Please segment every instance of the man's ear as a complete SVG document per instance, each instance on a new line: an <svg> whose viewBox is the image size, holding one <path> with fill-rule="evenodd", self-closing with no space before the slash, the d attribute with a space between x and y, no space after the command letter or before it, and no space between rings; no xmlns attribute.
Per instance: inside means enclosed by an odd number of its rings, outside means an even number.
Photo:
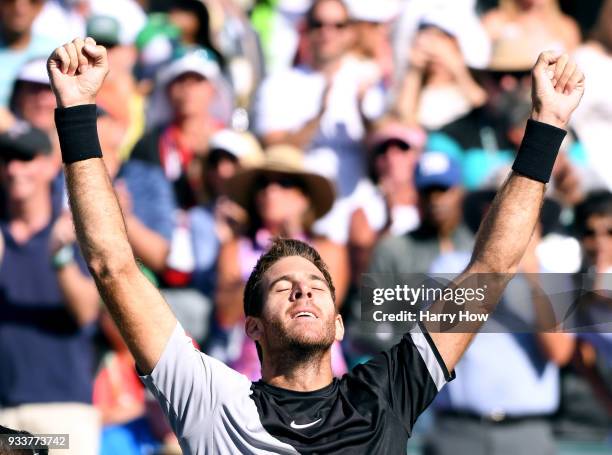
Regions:
<svg viewBox="0 0 612 455"><path fill-rule="evenodd" d="M255 341L259 341L263 334L263 329L262 324L260 318L255 317L251 316L247 316L245 323L245 332L249 338Z"/></svg>
<svg viewBox="0 0 612 455"><path fill-rule="evenodd" d="M337 314L335 318L335 340L338 341L342 341L344 336L345 331L342 316L338 314Z"/></svg>

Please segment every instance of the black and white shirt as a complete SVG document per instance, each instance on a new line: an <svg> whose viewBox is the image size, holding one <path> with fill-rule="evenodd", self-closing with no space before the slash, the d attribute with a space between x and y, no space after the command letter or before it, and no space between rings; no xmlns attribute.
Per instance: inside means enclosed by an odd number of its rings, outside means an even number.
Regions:
<svg viewBox="0 0 612 455"><path fill-rule="evenodd" d="M149 389L155 394L166 414L185 454L322 454L405 454L407 441L418 416L427 407L444 384L454 377L447 370L429 335L417 328L389 350L381 353L324 388L313 392L298 392L277 388L261 381L254 383L225 365L195 349L181 326L177 324L160 360L151 374L142 378Z"/></svg>

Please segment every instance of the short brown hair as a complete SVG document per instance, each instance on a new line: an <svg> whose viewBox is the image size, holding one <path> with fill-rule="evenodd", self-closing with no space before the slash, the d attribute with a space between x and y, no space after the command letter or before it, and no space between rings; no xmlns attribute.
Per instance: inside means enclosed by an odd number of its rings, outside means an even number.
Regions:
<svg viewBox="0 0 612 455"><path fill-rule="evenodd" d="M315 265L323 275L330 290L333 301L335 302L335 289L329 272L326 265L317 251L313 247L306 243L295 239L276 238L267 252L260 257L247 282L244 293L244 312L246 316L251 316L258 317L262 314L264 299L265 296L262 287L263 277L273 264L284 257L297 256L307 259Z"/></svg>

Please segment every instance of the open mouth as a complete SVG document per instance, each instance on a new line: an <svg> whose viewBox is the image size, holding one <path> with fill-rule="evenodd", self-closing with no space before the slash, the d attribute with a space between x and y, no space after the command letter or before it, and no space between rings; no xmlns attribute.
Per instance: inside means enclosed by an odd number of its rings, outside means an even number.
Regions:
<svg viewBox="0 0 612 455"><path fill-rule="evenodd" d="M300 318L308 318L317 319L317 318L314 313L306 311L300 311L293 316L293 319Z"/></svg>

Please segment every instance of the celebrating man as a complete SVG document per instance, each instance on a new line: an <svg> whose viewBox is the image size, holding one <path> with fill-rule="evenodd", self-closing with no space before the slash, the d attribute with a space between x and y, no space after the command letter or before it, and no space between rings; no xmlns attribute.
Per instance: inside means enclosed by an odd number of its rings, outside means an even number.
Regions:
<svg viewBox="0 0 612 455"><path fill-rule="evenodd" d="M81 248L104 299L134 357L146 383L161 403L185 454L284 453L404 453L415 420L443 386L474 335L466 333L427 333L423 327L405 335L401 342L339 379L332 378L330 345L343 337L344 327L335 305L334 286L316 250L297 240L278 240L257 264L248 281L244 297L247 335L257 342L262 364L262 380L254 384L219 362L196 350L156 289L141 275L128 242L124 221L103 162L95 128L95 98L108 70L106 50L90 39L77 39L55 50L47 65L58 104L56 117L74 220ZM541 54L533 70L533 112L512 172L495 200L478 234L472 259L464 275L485 272L509 276L515 271L536 223L544 192L569 116L579 102L584 89L584 76L565 55ZM504 286L493 287L489 298L496 300Z"/></svg>

